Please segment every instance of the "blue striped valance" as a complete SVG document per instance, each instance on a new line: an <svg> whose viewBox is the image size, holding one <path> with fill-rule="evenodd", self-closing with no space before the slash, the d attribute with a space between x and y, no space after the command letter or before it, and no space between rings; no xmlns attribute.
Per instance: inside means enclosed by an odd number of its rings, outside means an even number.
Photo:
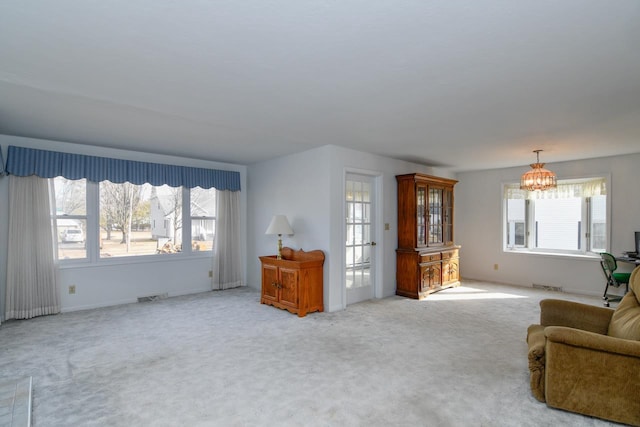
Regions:
<svg viewBox="0 0 640 427"><path fill-rule="evenodd" d="M90 181L99 182L107 180L116 183L129 182L135 184L149 183L156 186L167 184L173 187L183 186L189 188L198 186L205 189L214 188L221 190L240 191L240 172L150 163L93 156L9 146L7 159L6 172L18 176L26 176L35 175L45 178L52 178L58 176L62 176L68 179L80 179L85 178Z"/></svg>

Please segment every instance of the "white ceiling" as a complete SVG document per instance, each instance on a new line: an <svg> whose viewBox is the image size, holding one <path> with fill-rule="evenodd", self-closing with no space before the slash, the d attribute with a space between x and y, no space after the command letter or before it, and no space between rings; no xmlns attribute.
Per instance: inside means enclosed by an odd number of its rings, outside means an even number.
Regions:
<svg viewBox="0 0 640 427"><path fill-rule="evenodd" d="M0 5L0 133L246 164L329 144L461 171L525 165L535 160L534 149L542 148L541 161L551 162L640 152L640 0L223 0L1 0Z"/></svg>

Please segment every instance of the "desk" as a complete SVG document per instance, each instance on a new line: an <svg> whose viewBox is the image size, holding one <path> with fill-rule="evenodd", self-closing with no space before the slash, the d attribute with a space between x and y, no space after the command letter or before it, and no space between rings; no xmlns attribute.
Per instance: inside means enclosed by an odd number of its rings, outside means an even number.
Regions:
<svg viewBox="0 0 640 427"><path fill-rule="evenodd" d="M640 259L626 256L617 256L615 257L616 261L629 263L637 265L640 265Z"/></svg>

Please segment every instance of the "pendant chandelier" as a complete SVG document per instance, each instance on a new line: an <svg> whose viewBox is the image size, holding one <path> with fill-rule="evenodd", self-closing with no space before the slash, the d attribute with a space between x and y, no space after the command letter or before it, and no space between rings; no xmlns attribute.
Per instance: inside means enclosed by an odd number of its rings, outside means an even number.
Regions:
<svg viewBox="0 0 640 427"><path fill-rule="evenodd" d="M522 175L521 180L520 188L524 190L533 191L542 191L557 187L556 174L544 168L544 163L539 163L539 152L544 151L539 149L533 151L537 156L537 162L530 165L532 169Z"/></svg>

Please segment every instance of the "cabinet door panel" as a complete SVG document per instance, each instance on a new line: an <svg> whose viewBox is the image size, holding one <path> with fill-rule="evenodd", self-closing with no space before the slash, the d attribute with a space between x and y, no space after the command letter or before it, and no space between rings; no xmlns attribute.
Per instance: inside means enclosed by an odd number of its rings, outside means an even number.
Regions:
<svg viewBox="0 0 640 427"><path fill-rule="evenodd" d="M432 290L441 286L441 262L428 263L430 264L421 265L421 291L426 292Z"/></svg>
<svg viewBox="0 0 640 427"><path fill-rule="evenodd" d="M280 282L282 286L280 290L280 303L284 305L288 305L294 308L298 308L299 298L299 270L280 267Z"/></svg>
<svg viewBox="0 0 640 427"><path fill-rule="evenodd" d="M262 298L270 300L277 301L278 297L278 280L277 267L270 265L263 265L262 278Z"/></svg>
<svg viewBox="0 0 640 427"><path fill-rule="evenodd" d="M427 292L429 291L432 280L433 271L432 264L428 264L426 265L421 265L420 270L420 287L419 292Z"/></svg>
<svg viewBox="0 0 640 427"><path fill-rule="evenodd" d="M441 271L442 273L441 263L434 263L433 265L432 280L430 284L430 288L432 289L436 289L441 287L442 286L442 282Z"/></svg>
<svg viewBox="0 0 640 427"><path fill-rule="evenodd" d="M442 271L444 285L449 283L459 281L459 258L453 258L443 263L443 273Z"/></svg>

